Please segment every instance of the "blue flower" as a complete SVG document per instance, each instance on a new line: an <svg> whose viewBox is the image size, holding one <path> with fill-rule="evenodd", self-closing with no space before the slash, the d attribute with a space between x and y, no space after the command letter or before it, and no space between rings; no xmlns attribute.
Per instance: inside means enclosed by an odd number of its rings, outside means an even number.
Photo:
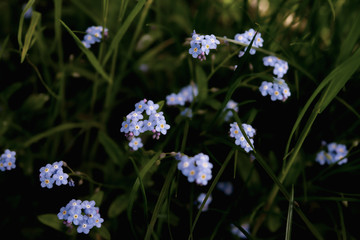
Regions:
<svg viewBox="0 0 360 240"><path fill-rule="evenodd" d="M68 174L64 173L62 170L58 170L56 174L53 175L53 179L57 182L54 183L58 186L63 185L61 184L66 185L68 182L67 178L69 177Z"/></svg>
<svg viewBox="0 0 360 240"><path fill-rule="evenodd" d="M192 40L190 41L190 45L189 54L191 54L193 58L199 58L200 60L204 60L206 59L205 55L209 55L210 49L216 49L218 44L220 44L220 41L216 39L215 35L211 34L212 35L205 35L205 36L197 34L194 29L192 36Z"/></svg>
<svg viewBox="0 0 360 240"><path fill-rule="evenodd" d="M218 189L222 191L223 192L225 193L223 194L230 195L231 195L233 191L233 186L231 182L218 182L216 186L217 188Z"/></svg>
<svg viewBox="0 0 360 240"><path fill-rule="evenodd" d="M128 133L130 130L130 125L131 121L132 120L128 119L122 122L122 126L120 130L120 132Z"/></svg>
<svg viewBox="0 0 360 240"><path fill-rule="evenodd" d="M57 186L64 184L64 185L68 184L68 179L69 175L63 172L63 168L62 167L64 163L63 164L63 161L55 162L52 164L48 164L45 166L40 168L40 175L39 175L42 188L43 187L52 188L54 183L54 181Z"/></svg>
<svg viewBox="0 0 360 240"><path fill-rule="evenodd" d="M162 121L157 122L157 124L155 128L155 129L157 132L161 132L164 135L166 135L167 131L170 127L171 126L167 124L165 120L160 120Z"/></svg>
<svg viewBox="0 0 360 240"><path fill-rule="evenodd" d="M157 110L159 107L159 105L157 104L153 104L155 103L151 100L150 99L147 103L146 112L146 114L150 116L150 115L155 114Z"/></svg>
<svg viewBox="0 0 360 240"><path fill-rule="evenodd" d="M86 31L87 34L85 35L83 40L82 42L86 48L90 48L92 44L97 43L95 42L100 42L102 38L103 27L101 26L90 26ZM104 36L107 36L108 34L108 30L106 27L104 31Z"/></svg>
<svg viewBox="0 0 360 240"><path fill-rule="evenodd" d="M64 221L69 228L73 225L77 226L77 233L83 233L88 234L91 228L95 226L99 228L101 227L101 223L104 221L101 217L99 212L99 208L95 206L95 201L84 201L72 199L65 207L60 207L60 211L57 215L59 219Z"/></svg>
<svg viewBox="0 0 360 240"><path fill-rule="evenodd" d="M185 108L180 114L180 115L185 117L192 118L193 114L192 113L192 109L190 108Z"/></svg>
<svg viewBox="0 0 360 240"><path fill-rule="evenodd" d="M144 122L142 121L138 121L136 122L132 122L130 125L129 130L133 132L132 133L135 135L133 136L139 136L140 134L140 133L144 132L143 125Z"/></svg>
<svg viewBox="0 0 360 240"><path fill-rule="evenodd" d="M232 109L236 112L238 112L238 103L230 99L227 104L224 110L225 111L227 109ZM233 116L233 112L231 111L227 111L227 112L224 118L225 121L229 121L232 116Z"/></svg>
<svg viewBox="0 0 360 240"><path fill-rule="evenodd" d="M230 137L235 138L235 144L239 146L245 150L247 152L251 151L253 150L251 146L246 140L246 139L242 133L237 123L235 122L230 124ZM247 124L242 124L242 128L243 128L245 133L249 139L251 144L253 145L254 142L252 138L255 134L255 130L251 125Z"/></svg>
<svg viewBox="0 0 360 240"><path fill-rule="evenodd" d="M318 153L317 154L315 161L319 163L320 165L324 165L326 163L330 165L331 164L337 163L339 165L343 165L341 164L347 163L348 159L346 157L347 153L348 155L348 151L345 144L338 144L334 142L330 142L332 143L327 144L327 151L323 150Z"/></svg>
<svg viewBox="0 0 360 240"><path fill-rule="evenodd" d="M1 171L10 170L16 168L16 163L15 165L16 159L16 153L15 151L11 151L8 149L6 149L2 155L0 157L0 169Z"/></svg>
<svg viewBox="0 0 360 240"><path fill-rule="evenodd" d="M53 178L45 176L41 176L43 177L40 177L41 185L41 187L44 187L42 188L46 187L50 189L53 187L53 184L55 180Z"/></svg>
<svg viewBox="0 0 360 240"><path fill-rule="evenodd" d="M206 195L205 193L200 193L197 199L198 207L199 210L201 206L205 199ZM210 194L206 201L203 207L202 211L207 211L210 203L212 202L212 197Z"/></svg>
<svg viewBox="0 0 360 240"><path fill-rule="evenodd" d="M202 50L200 44L193 42L193 44L192 42L190 46L192 47L189 50L189 54L191 54L193 58L197 58L198 56L202 54Z"/></svg>
<svg viewBox="0 0 360 240"><path fill-rule="evenodd" d="M147 107L146 101L142 100L141 101L135 104L135 111L140 112L138 113L142 113Z"/></svg>
<svg viewBox="0 0 360 240"><path fill-rule="evenodd" d="M291 94L290 90L288 86L283 79L274 78L274 83L263 81L260 87L259 86L259 90L263 96L270 95L272 101L281 100L281 101L285 101Z"/></svg>
<svg viewBox="0 0 360 240"><path fill-rule="evenodd" d="M254 42L253 41L252 47L249 51L249 54L253 55L256 53L256 49L253 48L259 48L263 46L263 41L264 41L261 37L261 33L256 33L257 32L253 29L250 29L240 34L239 33L235 35L234 40L248 45L249 43L250 45L251 41L255 35L255 37ZM245 53L248 47L247 45L244 50L239 52L238 57L242 57Z"/></svg>
<svg viewBox="0 0 360 240"><path fill-rule="evenodd" d="M129 145L132 149L136 151L137 150L142 147L143 147L143 145L141 139L142 138L134 138L130 141Z"/></svg>
<svg viewBox="0 0 360 240"><path fill-rule="evenodd" d="M238 228L233 224L229 225L231 226L231 230L232 234L233 234L241 238L246 239L247 239L247 238L239 228ZM247 223L243 223L245 224L241 224L241 226L245 231L249 233L250 231L250 225Z"/></svg>
<svg viewBox="0 0 360 240"><path fill-rule="evenodd" d="M211 171L213 164L209 162L209 156L205 154L201 153L198 154L193 157L189 157L185 155L181 155L180 153L175 156L175 158L180 161L179 162L177 166L180 171L181 171L183 175L187 177L189 182L194 182L194 181L199 185L203 185L201 186L207 185L208 181L212 178Z"/></svg>

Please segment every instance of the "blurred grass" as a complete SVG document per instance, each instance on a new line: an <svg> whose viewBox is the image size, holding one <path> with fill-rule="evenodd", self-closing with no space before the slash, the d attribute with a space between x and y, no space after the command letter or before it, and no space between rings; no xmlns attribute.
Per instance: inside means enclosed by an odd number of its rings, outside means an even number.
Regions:
<svg viewBox="0 0 360 240"><path fill-rule="evenodd" d="M5 207L0 225L0 230L13 232L15 239L47 239L82 238L82 235L67 234L60 226L53 215L72 198L83 199L98 198L104 228L90 234L89 238L115 239L128 235L133 239L198 239L238 239L230 232L230 223L239 226L246 220L251 224L249 238L256 239L322 239L359 239L358 226L351 219L360 215L360 194L352 183L359 181L358 171L359 155L359 75L360 4L356 1L330 0L326 1L264 0L237 1L233 0L195 1L141 0L137 1L119 0L89 1L42 0L17 2L6 0L0 2L0 67L2 74L0 85L0 147L17 151L17 169L0 173L3 190L0 202ZM144 150L130 153L125 137L119 131L124 117L133 110L134 104L144 98L159 102L190 83L197 83L200 96L190 105L194 115L191 120L177 116L183 109L164 105L162 110L172 128L157 141L151 141L151 136L146 136ZM270 69L262 65L262 57L272 54L289 62L289 71L284 77L293 93L286 102L272 102L257 91L261 81L273 78ZM213 165L213 178L207 186L198 186L189 182L175 170L176 160L171 156L178 151L191 155L203 152L209 155ZM236 146L228 136L229 126L223 119L225 106L231 98L238 103L239 110L234 121L250 123L256 130L254 148L256 161ZM39 187L38 170L43 165L64 159L73 171L76 188L60 187L49 190ZM350 149L349 163L339 166L319 166L314 160L323 140L345 143ZM215 34L223 43L203 61L195 60L187 53L192 30L202 34ZM234 35L250 28L259 29L265 44L254 56L247 54L239 59L236 55L242 46L233 41ZM81 43L86 27L101 25L109 29L109 36L87 50ZM207 212L201 212L193 203L201 191L214 198ZM234 193L230 196L223 195L215 187L217 182L225 180L234 183ZM25 18L25 13L31 6L34 12L31 19ZM234 164L228 164L232 154L235 150Z"/></svg>

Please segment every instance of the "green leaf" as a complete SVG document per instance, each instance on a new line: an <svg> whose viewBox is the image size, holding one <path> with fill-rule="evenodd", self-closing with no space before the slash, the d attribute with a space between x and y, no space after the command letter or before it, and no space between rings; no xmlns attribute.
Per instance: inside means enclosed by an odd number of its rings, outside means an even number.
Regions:
<svg viewBox="0 0 360 240"><path fill-rule="evenodd" d="M104 79L110 83L112 83L112 80L108 75L103 68L100 63L92 52L84 46L84 45L81 41L73 32L63 21L59 20L61 23L73 38L80 49L86 56L91 64Z"/></svg>
<svg viewBox="0 0 360 240"><path fill-rule="evenodd" d="M56 214L44 214L42 215L38 215L37 217L40 222L54 229L59 231L63 231L64 227L64 225L61 220L60 221Z"/></svg>
<svg viewBox="0 0 360 240"><path fill-rule="evenodd" d="M29 49L32 42L32 39L35 32L35 29L40 20L41 16L41 15L39 12L33 11L29 28L25 36L25 40L24 45L22 49L21 56L21 63L23 62Z"/></svg>
<svg viewBox="0 0 360 240"><path fill-rule="evenodd" d="M205 100L207 97L208 93L208 89L207 78L205 73L203 69L198 65L196 65L195 70L196 81L198 89L198 99L201 101Z"/></svg>
<svg viewBox="0 0 360 240"><path fill-rule="evenodd" d="M123 159L124 154L120 148L105 132L101 131L99 133L99 140L102 145L112 161L116 164L122 167L125 163L124 161L120 161Z"/></svg>
<svg viewBox="0 0 360 240"><path fill-rule="evenodd" d="M37 111L43 108L44 104L49 100L49 96L41 93L42 94L34 94L29 96L25 101L21 108L22 111L31 112Z"/></svg>
<svg viewBox="0 0 360 240"><path fill-rule="evenodd" d="M128 205L129 199L127 195L123 195L116 197L116 198L111 204L108 211L108 216L109 218L113 218L119 215L125 210L126 210Z"/></svg>
<svg viewBox="0 0 360 240"><path fill-rule="evenodd" d="M102 202L104 194L104 192L100 190L96 192L90 197L90 200L94 200L96 204L96 206L100 206Z"/></svg>
<svg viewBox="0 0 360 240"><path fill-rule="evenodd" d="M31 8L35 1L36 0L29 0L27 4L25 6L20 16L19 26L18 33L18 37L17 35L19 47L20 51L23 47L22 37L23 25L25 13Z"/></svg>
<svg viewBox="0 0 360 240"><path fill-rule="evenodd" d="M4 40L1 45L0 54L0 59L1 59L5 51L6 48L7 50L7 45L9 41L9 34Z"/></svg>
<svg viewBox="0 0 360 240"><path fill-rule="evenodd" d="M277 206L276 205L273 209L274 212L269 214L267 219L266 224L268 228L271 232L275 232L280 228L282 223L281 220L281 211L279 207Z"/></svg>

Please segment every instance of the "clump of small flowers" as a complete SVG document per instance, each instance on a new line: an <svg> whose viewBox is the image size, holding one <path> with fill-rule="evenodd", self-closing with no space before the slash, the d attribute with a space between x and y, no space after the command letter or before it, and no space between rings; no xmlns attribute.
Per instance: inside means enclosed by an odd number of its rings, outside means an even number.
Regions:
<svg viewBox="0 0 360 240"><path fill-rule="evenodd" d="M77 233L83 233L88 234L90 230L95 226L99 229L104 220L101 218L98 207L95 207L95 201L84 201L72 199L65 207L61 207L60 211L57 215L60 220L64 220L64 222L68 227L72 227L72 224L77 226Z"/></svg>
<svg viewBox="0 0 360 240"><path fill-rule="evenodd" d="M16 168L16 164L15 163L16 159L15 157L16 153L15 151L11 151L8 149L6 149L2 155L0 157L0 169L1 171L10 170Z"/></svg>
<svg viewBox="0 0 360 240"><path fill-rule="evenodd" d="M84 37L83 42L82 40L83 45L87 48L90 48L92 44L97 43L95 42L100 42L102 38L102 34L103 35L106 37L108 34L108 30L106 27L105 29L101 26L92 26L88 28L87 27L86 33L87 33Z"/></svg>
<svg viewBox="0 0 360 240"><path fill-rule="evenodd" d="M232 109L236 112L238 112L238 103L232 100L229 100L224 110L225 111L227 109ZM231 111L227 111L227 112L224 118L225 121L229 121L232 116L233 116L233 112Z"/></svg>
<svg viewBox="0 0 360 240"><path fill-rule="evenodd" d="M196 85L194 84L190 84L180 89L179 93L171 93L170 95L166 96L166 101L167 105L172 106L181 105L179 106L184 106L187 102L191 103L198 94L198 89Z"/></svg>
<svg viewBox="0 0 360 240"><path fill-rule="evenodd" d="M180 161L179 162L177 166L184 176L186 176L189 182L195 182L199 185L203 186L207 185L208 181L212 178L212 170L213 164L209 162L209 156L205 154L201 153L198 154L192 157L188 157L187 155L183 155L179 153L175 156L175 158Z"/></svg>
<svg viewBox="0 0 360 240"><path fill-rule="evenodd" d="M237 33L234 38L234 40L244 44L249 45L251 41L254 37L255 35L255 38L252 45L252 48L249 51L250 54L253 55L256 53L256 49L253 48L253 47L258 48L262 47L264 41L261 36L261 33L256 33L256 31L255 30L251 28L243 33ZM242 57L247 49L247 47L245 47L244 51L240 51L238 56L241 57Z"/></svg>
<svg viewBox="0 0 360 240"><path fill-rule="evenodd" d="M231 195L233 192L233 187L232 183L227 181L228 182L218 182L216 186L217 188L218 189L224 193L226 195Z"/></svg>
<svg viewBox="0 0 360 240"><path fill-rule="evenodd" d="M230 124L230 137L231 137L235 138L235 144L240 146L247 152L251 151L253 150L249 143L246 140L246 139L242 133L237 122L235 122ZM245 124L242 124L242 127L245 132L247 136L250 141L251 145L254 145L254 140L252 139L254 136L256 132L254 128L251 125L247 124L243 123Z"/></svg>
<svg viewBox="0 0 360 240"><path fill-rule="evenodd" d="M247 239L247 238L240 229L233 224L230 225L232 234L233 234L241 238L246 239ZM249 233L250 227L251 226L247 223L242 224L241 226L245 231Z"/></svg>
<svg viewBox="0 0 360 240"><path fill-rule="evenodd" d="M206 60L206 56L204 55L208 55L211 49L216 49L218 44L220 44L220 41L216 39L216 38L213 34L209 35L201 35L197 34L194 29L192 35L192 39L190 42L190 46L189 53L193 58L197 58L201 60Z"/></svg>
<svg viewBox="0 0 360 240"><path fill-rule="evenodd" d="M205 199L206 195L205 193L200 193L197 199L198 208L199 210L202 204ZM212 202L212 197L210 194L204 205L202 209L202 211L207 211L210 203Z"/></svg>
<svg viewBox="0 0 360 240"><path fill-rule="evenodd" d="M54 183L58 186L62 185L66 185L69 183L70 186L73 186L73 181L68 181L69 176L68 174L63 172L63 168L62 167L64 163L63 164L63 160L58 162L54 162L53 164L47 164L47 165L40 168L40 174L39 176L41 184L41 187L45 188L46 187L50 189L52 188Z"/></svg>
<svg viewBox="0 0 360 240"><path fill-rule="evenodd" d="M273 72L273 74L277 76L277 78L283 78L283 77L287 72L289 67L287 62L278 58L279 57L272 56L268 56L263 58L263 62L264 66L269 66L274 67Z"/></svg>
<svg viewBox="0 0 360 240"><path fill-rule="evenodd" d="M167 131L170 127L166 122L163 112L157 112L159 105L154 103L152 100L148 100L144 99L135 104L135 110L130 113L126 116L126 120L122 121L122 126L119 132L123 132L129 141L129 146L135 151L144 146L143 145L140 137L137 137L143 133L149 131L153 133L153 139L159 139L161 134L166 135Z"/></svg>
<svg viewBox="0 0 360 240"><path fill-rule="evenodd" d="M280 100L284 102L291 94L290 90L288 86L283 79L274 78L274 82L271 82L263 81L260 87L259 86L259 90L263 97L264 96L268 95L270 96L272 101Z"/></svg>
<svg viewBox="0 0 360 240"><path fill-rule="evenodd" d="M343 165L341 164L347 163L348 159L344 157L348 154L348 151L346 145L342 144L338 144L334 142L331 143L327 144L327 151L323 150L318 153L316 157L316 163L317 161L320 165L324 165L326 163L330 165L331 164L336 163L339 165Z"/></svg>

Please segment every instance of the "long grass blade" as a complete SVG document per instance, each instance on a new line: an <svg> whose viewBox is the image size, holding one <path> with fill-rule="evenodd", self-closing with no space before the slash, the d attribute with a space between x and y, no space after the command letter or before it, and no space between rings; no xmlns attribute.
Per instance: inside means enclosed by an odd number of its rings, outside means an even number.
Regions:
<svg viewBox="0 0 360 240"><path fill-rule="evenodd" d="M140 0L131 12L115 35L104 58L104 62L103 60L104 66L109 59L114 52L116 48L120 43L120 42L133 21L144 5L145 4L145 0Z"/></svg>
<svg viewBox="0 0 360 240"><path fill-rule="evenodd" d="M176 162L174 162L169 170L163 186L159 194L159 196L156 204L149 224L147 229L146 234L144 239L147 240L149 240L153 232L154 227L159 214L161 208L166 196L167 196L167 191L168 193L170 187L173 180L173 176L174 176L177 165Z"/></svg>
<svg viewBox="0 0 360 240"><path fill-rule="evenodd" d="M294 185L292 185L292 189L291 189L289 205L288 209L287 222L286 227L285 240L289 240L291 239L291 235L292 219L293 212L294 196Z"/></svg>
<svg viewBox="0 0 360 240"><path fill-rule="evenodd" d="M40 21L41 15L39 12L33 11L29 28L25 36L25 39L23 47L21 53L21 64L25 59L26 55L31 46L33 37L35 32L35 29Z"/></svg>
<svg viewBox="0 0 360 240"><path fill-rule="evenodd" d="M204 200L200 206L200 207L194 220L191 227L189 237L188 239L190 240L194 230L197 222L201 214L207 200L218 182L225 169L227 165L231 159L235 151L235 149L232 149L228 154L225 160L216 176L213 181L204 199Z"/></svg>
<svg viewBox="0 0 360 240"><path fill-rule="evenodd" d="M21 50L23 47L22 36L24 20L25 13L31 8L35 1L36 0L29 0L27 4L25 6L20 16L19 26L17 38L18 39L19 49Z"/></svg>

